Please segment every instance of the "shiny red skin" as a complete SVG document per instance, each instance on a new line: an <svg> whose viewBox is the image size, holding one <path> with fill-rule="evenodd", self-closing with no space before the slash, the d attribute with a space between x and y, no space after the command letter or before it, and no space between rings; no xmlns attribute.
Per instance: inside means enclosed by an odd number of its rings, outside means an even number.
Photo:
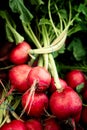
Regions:
<svg viewBox="0 0 87 130"><path fill-rule="evenodd" d="M66 81L69 86L74 89L76 89L76 87L82 83L84 83L84 88L85 86L86 79L85 76L83 72L79 70L73 70L69 72L66 74Z"/></svg>
<svg viewBox="0 0 87 130"><path fill-rule="evenodd" d="M16 65L18 65L23 64L27 62L29 58L29 54L28 56L29 51L31 48L29 44L26 42L24 41L20 43L16 45L17 46L13 48L9 55L9 57L10 61Z"/></svg>
<svg viewBox="0 0 87 130"><path fill-rule="evenodd" d="M0 129L1 130L26 130L26 128L24 122L23 122L19 120L12 120L12 121L3 125Z"/></svg>
<svg viewBox="0 0 87 130"><path fill-rule="evenodd" d="M50 93L52 93L57 90L55 85L54 78L51 78L51 81L49 89ZM59 78L61 86L62 86L64 89L67 85L66 81L61 78Z"/></svg>
<svg viewBox="0 0 87 130"><path fill-rule="evenodd" d="M83 102L86 103L87 103L87 88L82 94Z"/></svg>
<svg viewBox="0 0 87 130"><path fill-rule="evenodd" d="M55 91L51 96L49 100L49 106L51 111L53 115L57 117L59 120L63 120L67 119L71 117L76 117L74 116L78 115L79 111L80 113L82 109L82 101L78 94L71 88L69 87L65 87L62 92Z"/></svg>
<svg viewBox="0 0 87 130"><path fill-rule="evenodd" d="M23 109L28 101L28 105L26 109L25 108L25 113L26 111L27 115L34 117L40 117L44 114L44 110L48 108L48 98L46 94L44 93L34 93L34 97L31 96L30 100L30 102L28 98L30 93L31 92L27 92L23 94L22 99L22 103ZM31 101L32 97L33 99L31 107L30 106ZM30 112L29 110L30 107Z"/></svg>
<svg viewBox="0 0 87 130"><path fill-rule="evenodd" d="M43 130L42 125L40 121L35 119L31 119L27 121L25 121L26 130L37 130L35 129L39 130Z"/></svg>
<svg viewBox="0 0 87 130"><path fill-rule="evenodd" d="M85 125L87 125L87 106L85 106L82 108L81 119L82 123Z"/></svg>
<svg viewBox="0 0 87 130"><path fill-rule="evenodd" d="M42 130L62 130L60 124L54 119L56 118L49 118L51 119L46 119L44 123L44 129Z"/></svg>
<svg viewBox="0 0 87 130"><path fill-rule="evenodd" d="M31 68L31 67L26 64L21 64L23 65L18 65L13 67L9 70L9 74L7 75L9 75L9 79L11 84L14 88L15 89L20 92L24 92L29 88L27 80L28 73L30 72Z"/></svg>
<svg viewBox="0 0 87 130"><path fill-rule="evenodd" d="M50 85L51 81L51 75L50 74L44 67L36 66L37 67L33 67L29 73L28 76L27 80L28 79L29 86L30 88L35 81L37 82L36 85L36 90L40 92L42 92L48 89Z"/></svg>

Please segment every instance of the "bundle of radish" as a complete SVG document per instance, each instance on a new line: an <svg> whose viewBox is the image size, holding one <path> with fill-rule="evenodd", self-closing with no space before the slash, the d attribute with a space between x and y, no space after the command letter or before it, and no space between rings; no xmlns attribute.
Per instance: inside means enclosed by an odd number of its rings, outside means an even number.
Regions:
<svg viewBox="0 0 87 130"><path fill-rule="evenodd" d="M70 11L69 17L68 21L62 18L62 16L59 11L58 13L58 8L55 1L54 1L53 5L57 13L56 16L58 15L58 18L60 22L57 26L53 21L51 11L51 1L49 0L48 3L48 13L49 19L46 19L42 17L41 19L37 20L38 28L38 34L40 37L38 38L33 31L31 26L30 19L30 13L24 5L24 3L22 3L22 8L19 0L14 0L16 1L11 0L10 5L10 7L14 13L18 13L20 15L19 17L21 21L22 26L27 36L32 42L36 48L34 49L28 44L30 43L25 42L24 39L12 50L9 56L9 60L15 65L10 69L8 74L11 88L9 92L7 93L5 97L1 102L2 103L8 95L12 93L13 90L16 90L21 93L21 100L20 105L21 103L21 107L19 110L21 109L19 119L26 119L22 117L24 113L26 118L31 119L31 121L27 121L25 122L26 128L25 127L22 129L36 129L36 127L41 130L42 130L42 126L41 126L40 122L36 122L36 120L33 120L33 117L36 118L43 120L46 116L51 116L57 118L58 121L68 120L70 118L79 121L79 119L82 109L82 101L80 97L77 92L73 90L71 86L59 76L54 57L55 53L59 54L61 49L65 46L65 42L67 37L69 33L69 28L73 23L76 18L77 18L78 14L77 13L73 19L71 17L71 10ZM62 129L59 127L61 126L56 123L54 119L44 122L46 123L44 129L45 130L46 129L51 130L55 126L55 130ZM38 61L35 67L33 65L36 59ZM2 126L1 130L5 130L4 129L5 126ZM18 4L19 6L20 4L20 8L16 8ZM22 11L24 10L25 14L24 16ZM50 123L52 127L50 129L49 127ZM31 56L31 59L29 59L29 56ZM84 83L84 78L82 80ZM5 124L8 125L9 128L9 124ZM11 127L13 130L12 126L11 124ZM70 10L71 6L70 4ZM16 2L16 7L15 5Z"/></svg>
<svg viewBox="0 0 87 130"><path fill-rule="evenodd" d="M29 49L28 53L30 54L28 55L34 55L34 58L37 58L38 55L39 59L37 66L32 68L29 73L27 78L29 89L23 94L22 99L22 104L23 110L21 114L21 117L25 111L29 116L39 116L43 115L44 112L43 112L45 108L47 111L48 101L49 103L49 108L52 114L58 118L59 119L66 119L70 117L74 117L73 118L81 112L82 108L82 102L78 94L71 88L66 85L63 86L60 82L58 73L56 67L53 55L57 50L57 52L63 47L66 40L66 38L69 32L69 28L73 23L73 22L78 15L77 13L73 19L71 19L71 11L70 9L70 13L68 23L63 19L60 17L62 17L58 10L56 3L54 1L54 5L55 9L58 13L57 15L58 15L60 22L59 26L56 27L54 23L51 15L50 0L49 0L48 5L48 10L49 20L46 21L46 19L41 18L39 23L38 24L39 29L41 37L39 38L42 38L38 40L38 39L34 33L30 25L30 19L26 19L26 25L25 22L25 18L22 19L20 16L20 19L25 32L36 46L38 48L34 49ZM52 78L53 76L56 89L57 90L51 94L49 101L46 94L45 93L49 87L51 82L51 76ZM10 7L11 7L13 12L17 12L21 17L22 13L21 10L17 8L17 10L15 10L15 6L13 6L12 2L14 3L13 1L10 3ZM32 61L31 59L28 63L32 65ZM25 10L27 16L29 15L26 9ZM18 1L17 4L19 4ZM71 9L71 5L70 8Z"/></svg>

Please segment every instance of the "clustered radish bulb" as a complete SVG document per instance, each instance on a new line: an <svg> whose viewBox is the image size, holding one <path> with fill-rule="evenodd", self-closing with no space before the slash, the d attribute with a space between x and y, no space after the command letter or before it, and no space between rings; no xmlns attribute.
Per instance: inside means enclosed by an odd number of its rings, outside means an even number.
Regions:
<svg viewBox="0 0 87 130"><path fill-rule="evenodd" d="M27 92L23 94L22 99L22 105L24 109L25 107L25 111L29 116L38 117L42 116L44 113L46 109L47 111L48 105L48 98L46 94L44 93L34 93L34 96L31 96L29 97L30 92L28 90ZM26 105L27 103L27 107Z"/></svg>
<svg viewBox="0 0 87 130"><path fill-rule="evenodd" d="M42 125L40 121L35 119L30 119L27 121L25 121L26 130L37 130L35 129L39 130L43 130L43 129Z"/></svg>
<svg viewBox="0 0 87 130"><path fill-rule="evenodd" d="M76 89L77 86L83 83L85 88L85 84L86 80L85 76L82 71L78 70L72 70L66 74L66 81L68 85L74 89Z"/></svg>
<svg viewBox="0 0 87 130"><path fill-rule="evenodd" d="M16 45L16 47L14 47L9 55L9 60L13 63L17 65L26 63L29 59L29 57L28 53L31 48L29 44L26 42L24 41Z"/></svg>
<svg viewBox="0 0 87 130"><path fill-rule="evenodd" d="M29 85L28 83L29 87L31 87L35 81L36 83L36 90L42 92L48 89L50 85L51 81L51 75L50 74L44 67L36 66L37 67L33 67L30 72L29 71L28 78L27 77L28 81Z"/></svg>
<svg viewBox="0 0 87 130"><path fill-rule="evenodd" d="M54 80L54 78L51 78L51 81L49 89L50 93L52 93L57 90ZM61 78L59 78L61 86L63 87L61 88L66 88L64 87L68 86L66 82L66 81Z"/></svg>
<svg viewBox="0 0 87 130"><path fill-rule="evenodd" d="M60 125L56 120L55 118L49 118L45 120L44 123L44 130L62 130Z"/></svg>
<svg viewBox="0 0 87 130"><path fill-rule="evenodd" d="M49 103L50 109L53 115L55 116L60 120L64 120L70 117L74 117L75 116L80 112L81 112L82 108L82 101L78 94L71 88L69 87L64 87L66 88L62 90L64 91L60 92L56 91L51 95ZM53 105L54 104L56 105Z"/></svg>
<svg viewBox="0 0 87 130"><path fill-rule="evenodd" d="M84 106L81 113L81 120L84 125L87 125L87 106Z"/></svg>
<svg viewBox="0 0 87 130"><path fill-rule="evenodd" d="M10 82L14 89L18 90L20 92L24 92L29 88L27 80L27 77L31 69L31 67L30 66L26 64L21 64L23 65L19 65L12 67L9 71L9 78Z"/></svg>
<svg viewBox="0 0 87 130"><path fill-rule="evenodd" d="M1 130L26 130L26 128L24 122L20 120L15 120L17 119L13 120L10 122L3 125L0 129Z"/></svg>

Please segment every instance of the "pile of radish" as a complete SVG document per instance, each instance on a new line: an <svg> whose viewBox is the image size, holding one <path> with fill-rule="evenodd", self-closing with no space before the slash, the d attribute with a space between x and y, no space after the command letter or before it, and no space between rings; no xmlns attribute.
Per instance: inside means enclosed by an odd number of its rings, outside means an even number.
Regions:
<svg viewBox="0 0 87 130"><path fill-rule="evenodd" d="M52 68L52 67L48 69L43 66L39 64L39 60L37 60L37 64L33 66L33 64L31 67L29 63L30 59L28 54L30 47L29 43L24 42L20 43L14 47L11 51L9 55L9 61L14 65L9 69L8 74L8 79L10 86L9 90L8 91L0 101L1 106L11 94L16 95L19 93L20 97L20 103L17 107L16 110L19 107L20 112L17 111L16 116L10 116L10 120L8 120L3 124L1 125L0 130L11 130L9 129L16 130L16 129L23 130L35 130L36 128L39 130L60 130L65 129L62 127L66 127L66 129L70 129L77 130L80 121L82 121L86 126L87 120L86 116L87 110L86 106L83 107L83 103L87 102L86 99L86 94L85 94L87 90L86 83L86 76L82 71L78 70L73 70L67 73L64 79L57 77L58 79L55 78L56 75L53 76L51 72ZM78 87L81 85L83 86L80 92L78 94L76 87ZM57 79L58 80L58 84L56 84ZM27 50L26 48L26 44L28 48ZM12 57L16 57L13 59L12 61ZM80 94L83 95L81 98ZM61 85L59 86L56 85Z"/></svg>
<svg viewBox="0 0 87 130"><path fill-rule="evenodd" d="M19 42L13 46L10 42L6 51L0 56L0 60L3 62L6 67L2 67L2 70L0 74L0 86L1 84L0 93L0 117L1 115L0 124L0 130L38 130L84 130L83 126L87 126L87 104L86 106L87 100L87 78L85 73L79 69L74 69L67 71L63 78L59 75L55 61L54 54L55 52L59 52L62 47L64 47L68 33L69 27L73 24L74 18L69 20L67 24L62 19L60 15L59 19L61 24L60 25L61 31L56 27L52 20L50 12L50 0L49 1L48 9L50 18L50 24L46 25L46 22L45 25L42 18L37 28L41 29L41 36L39 40L34 33L29 23L29 25L24 24L24 21L22 21L22 25L24 30L28 36L28 37L32 42L29 43L27 40L23 39ZM49 34L50 28L53 35ZM31 46L33 42L34 46ZM28 30L25 29L28 28Z"/></svg>

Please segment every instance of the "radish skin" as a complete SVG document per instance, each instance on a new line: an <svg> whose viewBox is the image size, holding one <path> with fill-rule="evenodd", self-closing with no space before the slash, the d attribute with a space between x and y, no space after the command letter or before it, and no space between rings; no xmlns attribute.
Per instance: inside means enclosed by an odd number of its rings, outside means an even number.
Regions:
<svg viewBox="0 0 87 130"><path fill-rule="evenodd" d="M25 110L25 111L27 114L27 115L35 117L41 117L44 113L46 108L47 110L48 106L48 98L46 94L44 93L34 93L34 96L32 97L31 95L29 100L28 98L30 93L30 92L29 91L25 93L24 93L22 97L22 106L24 109L28 101L28 104Z"/></svg>
<svg viewBox="0 0 87 130"><path fill-rule="evenodd" d="M12 120L11 122L7 123L4 124L0 129L1 130L26 130L26 128L24 122L20 120Z"/></svg>
<svg viewBox="0 0 87 130"><path fill-rule="evenodd" d="M51 82L51 75L50 74L44 67L36 66L37 67L33 67L29 73L28 76L27 80L28 78L28 81L29 84L28 84L30 88L36 79L37 84L36 82L36 90L40 92L46 91L49 87Z"/></svg>
<svg viewBox="0 0 87 130"><path fill-rule="evenodd" d="M62 92L55 91L51 96L49 100L49 106L51 111L53 115L57 117L59 120L63 120L67 119L71 117L75 117L80 111L81 113L82 107L82 101L78 94L71 88L69 87L65 87Z"/></svg>
<svg viewBox="0 0 87 130"><path fill-rule="evenodd" d="M13 68L9 70L9 78L10 82L14 89L15 89L20 92L24 92L29 88L27 80L28 73L30 72L31 68L31 67L26 64L21 64L23 65L18 65L13 67Z"/></svg>
<svg viewBox="0 0 87 130"><path fill-rule="evenodd" d="M31 48L29 44L27 42L23 41L23 42L16 45L17 46L13 48L9 55L9 59L13 64L18 65L26 63L29 59L29 57L28 52Z"/></svg>
<svg viewBox="0 0 87 130"><path fill-rule="evenodd" d="M43 130L43 129L42 125L40 121L35 119L31 119L27 121L25 121L26 130L37 130L35 129L39 130Z"/></svg>

